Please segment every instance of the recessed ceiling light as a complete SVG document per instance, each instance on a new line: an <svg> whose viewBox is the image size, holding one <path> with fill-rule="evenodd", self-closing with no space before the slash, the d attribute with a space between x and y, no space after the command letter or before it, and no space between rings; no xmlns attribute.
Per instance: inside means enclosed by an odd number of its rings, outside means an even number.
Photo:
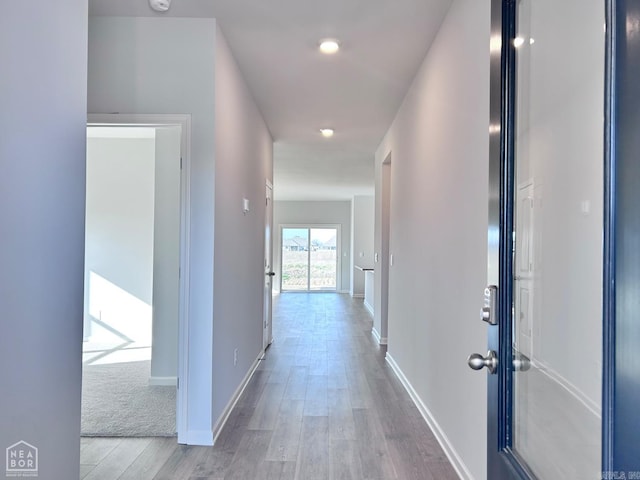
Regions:
<svg viewBox="0 0 640 480"><path fill-rule="evenodd" d="M321 52L328 55L337 53L340 47L338 41L334 39L325 39L320 42L319 47Z"/></svg>
<svg viewBox="0 0 640 480"><path fill-rule="evenodd" d="M321 128L320 131L323 137L328 138L332 137L334 134L334 130L330 128Z"/></svg>

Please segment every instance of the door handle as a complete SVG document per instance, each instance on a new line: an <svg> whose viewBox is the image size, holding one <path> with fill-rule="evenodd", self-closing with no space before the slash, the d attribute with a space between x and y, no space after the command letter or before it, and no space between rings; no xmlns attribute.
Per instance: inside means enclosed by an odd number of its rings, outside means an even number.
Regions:
<svg viewBox="0 0 640 480"><path fill-rule="evenodd" d="M513 366L513 370L519 372L525 372L530 370L531 366L531 362L529 358L523 354L517 351L514 351L512 357Z"/></svg>
<svg viewBox="0 0 640 480"><path fill-rule="evenodd" d="M275 272L265 272L265 275L273 277L274 275L275 277Z"/></svg>
<svg viewBox="0 0 640 480"><path fill-rule="evenodd" d="M475 353L471 354L468 358L467 362L470 368L474 370L480 370L485 367L487 368L490 374L495 374L497 370L498 363L498 359L495 351L490 350L484 358L481 354Z"/></svg>

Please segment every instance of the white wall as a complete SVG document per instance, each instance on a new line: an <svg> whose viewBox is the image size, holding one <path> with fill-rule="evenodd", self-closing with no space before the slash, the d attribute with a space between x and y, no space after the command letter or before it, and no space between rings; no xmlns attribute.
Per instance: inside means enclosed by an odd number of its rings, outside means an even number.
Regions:
<svg viewBox="0 0 640 480"><path fill-rule="evenodd" d="M90 113L158 113L191 115L191 179L190 281L189 310L190 317L189 344L190 351L189 370L189 397L187 427L189 441L195 443L212 441L211 398L212 394L213 288L214 148L214 71L216 22L212 19L152 17L144 18L89 17L89 61L88 108Z"/></svg>
<svg viewBox="0 0 640 480"><path fill-rule="evenodd" d="M0 452L22 439L39 448L39 478L73 479L79 476L81 368L83 293L86 115L87 2L83 0L62 0L57 2L3 2L0 18L0 90L2 94L0 113L0 284L0 425Z"/></svg>
<svg viewBox="0 0 640 480"><path fill-rule="evenodd" d="M117 352L97 361L104 362L151 358L151 383L175 385L178 357L180 224L180 153L181 127L88 127L87 160L87 199L85 255L85 338L102 345L115 347L129 341L128 349L133 349L124 356Z"/></svg>
<svg viewBox="0 0 640 480"><path fill-rule="evenodd" d="M391 151L391 250L395 263L390 268L388 350L435 419L470 477L486 479L486 375L473 372L465 363L470 352L486 349L486 326L477 317L486 280L486 252L488 180L489 55L490 3L472 0L455 0L392 125L376 155L377 172L376 189L382 189L381 165ZM376 219L381 219L381 201L377 201ZM381 245L381 230L377 228L376 249Z"/></svg>
<svg viewBox="0 0 640 480"><path fill-rule="evenodd" d="M191 162L191 199L189 329L189 398L187 427L189 443L212 442L213 427L258 354L262 344L262 297L264 249L264 181L272 179L272 140L214 19L174 18L139 18L91 17L89 26L89 111L93 113L115 112L126 113L186 113L192 115ZM251 200L252 209L246 216L242 214L242 197ZM233 351L238 348L238 365L233 366Z"/></svg>
<svg viewBox="0 0 640 480"><path fill-rule="evenodd" d="M274 259L273 263L275 275L274 280L274 288L279 290L281 274L281 225L302 225L306 224L315 225L341 225L341 236L340 242L341 254L341 260L339 284L338 289L342 291L349 291L351 264L350 254L351 210L351 201L274 201Z"/></svg>
<svg viewBox="0 0 640 480"><path fill-rule="evenodd" d="M215 111L215 237L213 364L213 420L217 423L235 392L261 352L263 344L263 318L266 196L264 183L273 179L272 138L221 32L218 28L216 32ZM243 214L243 198L250 200L250 212ZM233 363L235 349L239 350L237 366Z"/></svg>
<svg viewBox="0 0 640 480"><path fill-rule="evenodd" d="M155 128L155 180L153 270L153 314L151 375L150 383L161 385L176 385L178 359L179 311L180 303L179 293L180 285L180 226L181 193L180 189L181 177L180 166L181 126Z"/></svg>
<svg viewBox="0 0 640 480"><path fill-rule="evenodd" d="M127 341L135 342L137 348L151 346L154 237L155 134L152 129L144 129L147 138L126 138L113 136L109 138L98 138L94 136L95 128L90 128L87 140L86 219L85 255L85 334L90 333L91 341L115 347Z"/></svg>
<svg viewBox="0 0 640 480"><path fill-rule="evenodd" d="M354 196L351 203L351 272L350 295L364 295L365 281L363 272L355 268L355 265L366 268L374 268L374 233L375 205L374 196Z"/></svg>

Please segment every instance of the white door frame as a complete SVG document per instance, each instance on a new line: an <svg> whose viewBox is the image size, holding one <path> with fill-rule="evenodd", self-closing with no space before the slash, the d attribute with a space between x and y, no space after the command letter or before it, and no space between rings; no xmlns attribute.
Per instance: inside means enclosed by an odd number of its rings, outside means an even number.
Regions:
<svg viewBox="0 0 640 480"><path fill-rule="evenodd" d="M189 318L189 257L191 208L190 201L190 161L191 139L191 115L185 114L89 114L87 120L88 126L114 125L123 126L181 126L181 156L182 162L181 179L180 258L180 272L178 354L176 407L176 426L178 443L187 443L188 409L188 363L189 350L188 346Z"/></svg>
<svg viewBox="0 0 640 480"><path fill-rule="evenodd" d="M265 276L269 275L265 280L265 284L263 314L263 347L265 351L272 342L272 305L273 275L270 274L274 271L273 258L273 241L274 237L273 224L273 185L271 181L267 179L265 187L266 206L265 239ZM269 245L267 245L267 229L269 232Z"/></svg>

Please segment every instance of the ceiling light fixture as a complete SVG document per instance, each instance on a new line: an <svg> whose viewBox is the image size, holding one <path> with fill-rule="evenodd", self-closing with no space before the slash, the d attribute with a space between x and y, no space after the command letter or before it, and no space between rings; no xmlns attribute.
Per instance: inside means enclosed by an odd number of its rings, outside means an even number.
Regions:
<svg viewBox="0 0 640 480"><path fill-rule="evenodd" d="M329 55L337 53L340 48L338 41L334 39L325 39L320 42L319 46L319 50L323 53Z"/></svg>
<svg viewBox="0 0 640 480"><path fill-rule="evenodd" d="M517 37L513 40L513 44L515 48L517 48L521 47L524 43L524 38L522 37Z"/></svg>
<svg viewBox="0 0 640 480"><path fill-rule="evenodd" d="M330 128L321 128L320 131L323 137L328 138L332 137L334 134L334 130Z"/></svg>

